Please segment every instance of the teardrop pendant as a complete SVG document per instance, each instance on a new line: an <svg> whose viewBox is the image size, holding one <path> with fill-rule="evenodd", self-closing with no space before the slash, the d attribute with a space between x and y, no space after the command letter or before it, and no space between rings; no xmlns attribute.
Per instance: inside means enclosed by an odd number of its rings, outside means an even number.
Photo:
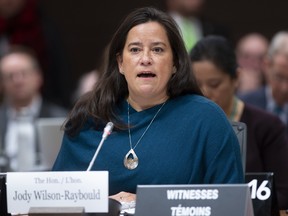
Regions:
<svg viewBox="0 0 288 216"><path fill-rule="evenodd" d="M133 149L132 149L125 155L124 160L124 165L127 169L131 170L135 169L138 165L138 163L139 161L137 156Z"/></svg>

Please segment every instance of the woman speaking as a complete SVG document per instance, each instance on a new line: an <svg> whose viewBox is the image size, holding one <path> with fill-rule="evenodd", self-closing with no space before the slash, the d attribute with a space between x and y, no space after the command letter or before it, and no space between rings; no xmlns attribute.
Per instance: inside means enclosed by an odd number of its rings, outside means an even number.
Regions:
<svg viewBox="0 0 288 216"><path fill-rule="evenodd" d="M203 97L191 72L190 60L176 25L169 15L156 9L147 7L134 10L129 14L116 31L110 43L106 70L100 78L98 83L91 92L79 99L72 110L65 126L65 132L61 149L54 165L53 171L86 170L101 139L103 129L107 122L113 122L115 126L113 131L101 149L91 170L109 170L109 193L116 199L121 200L125 199L129 201L135 199L136 188L138 184L203 184L226 183L243 183L243 172L238 141L229 122L224 113L215 103Z"/></svg>

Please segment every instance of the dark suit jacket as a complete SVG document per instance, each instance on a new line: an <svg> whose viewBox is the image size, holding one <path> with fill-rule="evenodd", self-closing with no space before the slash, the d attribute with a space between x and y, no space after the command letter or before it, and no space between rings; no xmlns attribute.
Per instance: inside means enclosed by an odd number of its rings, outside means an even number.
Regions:
<svg viewBox="0 0 288 216"><path fill-rule="evenodd" d="M56 105L45 100L43 100L41 106L38 118L55 117L66 117L67 115L68 111L63 108ZM1 155L4 154L5 142L5 136L6 134L8 121L7 110L8 109L6 104L5 103L0 106L0 153ZM39 145L37 141L37 136L36 138L36 152L39 152Z"/></svg>
<svg viewBox="0 0 288 216"><path fill-rule="evenodd" d="M266 96L265 89L264 87L261 88L256 90L245 94L240 94L239 97L241 99L246 103L253 105L265 110L267 109L267 100Z"/></svg>
<svg viewBox="0 0 288 216"><path fill-rule="evenodd" d="M281 209L288 209L288 156L288 145L285 125L282 122L278 117L265 111L265 110L246 104L245 105L240 121L245 123L247 126L247 140L246 163L246 172L273 172L277 195L278 204Z"/></svg>
<svg viewBox="0 0 288 216"><path fill-rule="evenodd" d="M263 87L261 88L256 90L245 94L238 95L240 99L244 101L245 103L253 105L257 107L268 111L267 108L267 100L265 91L265 87ZM286 127L286 132L288 135L288 127ZM288 122L288 119L285 121Z"/></svg>

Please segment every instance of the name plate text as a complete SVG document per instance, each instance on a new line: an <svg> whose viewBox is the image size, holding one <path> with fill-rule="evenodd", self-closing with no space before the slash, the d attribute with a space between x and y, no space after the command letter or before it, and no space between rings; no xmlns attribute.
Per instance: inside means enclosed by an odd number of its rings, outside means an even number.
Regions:
<svg viewBox="0 0 288 216"><path fill-rule="evenodd" d="M108 212L108 171L93 171L89 172L81 171L72 172L15 172L7 173L7 205L9 213L18 214L28 214L30 207L60 207L84 207L85 212Z"/></svg>

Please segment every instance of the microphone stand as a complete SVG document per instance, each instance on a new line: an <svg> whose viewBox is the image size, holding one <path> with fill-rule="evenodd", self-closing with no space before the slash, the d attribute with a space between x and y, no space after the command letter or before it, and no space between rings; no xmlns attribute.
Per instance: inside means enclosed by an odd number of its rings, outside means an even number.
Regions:
<svg viewBox="0 0 288 216"><path fill-rule="evenodd" d="M86 171L90 171L94 163L101 148L103 144L106 139L111 133L113 129L114 125L112 122L108 122L104 129L104 130L101 141L100 142L94 155Z"/></svg>

